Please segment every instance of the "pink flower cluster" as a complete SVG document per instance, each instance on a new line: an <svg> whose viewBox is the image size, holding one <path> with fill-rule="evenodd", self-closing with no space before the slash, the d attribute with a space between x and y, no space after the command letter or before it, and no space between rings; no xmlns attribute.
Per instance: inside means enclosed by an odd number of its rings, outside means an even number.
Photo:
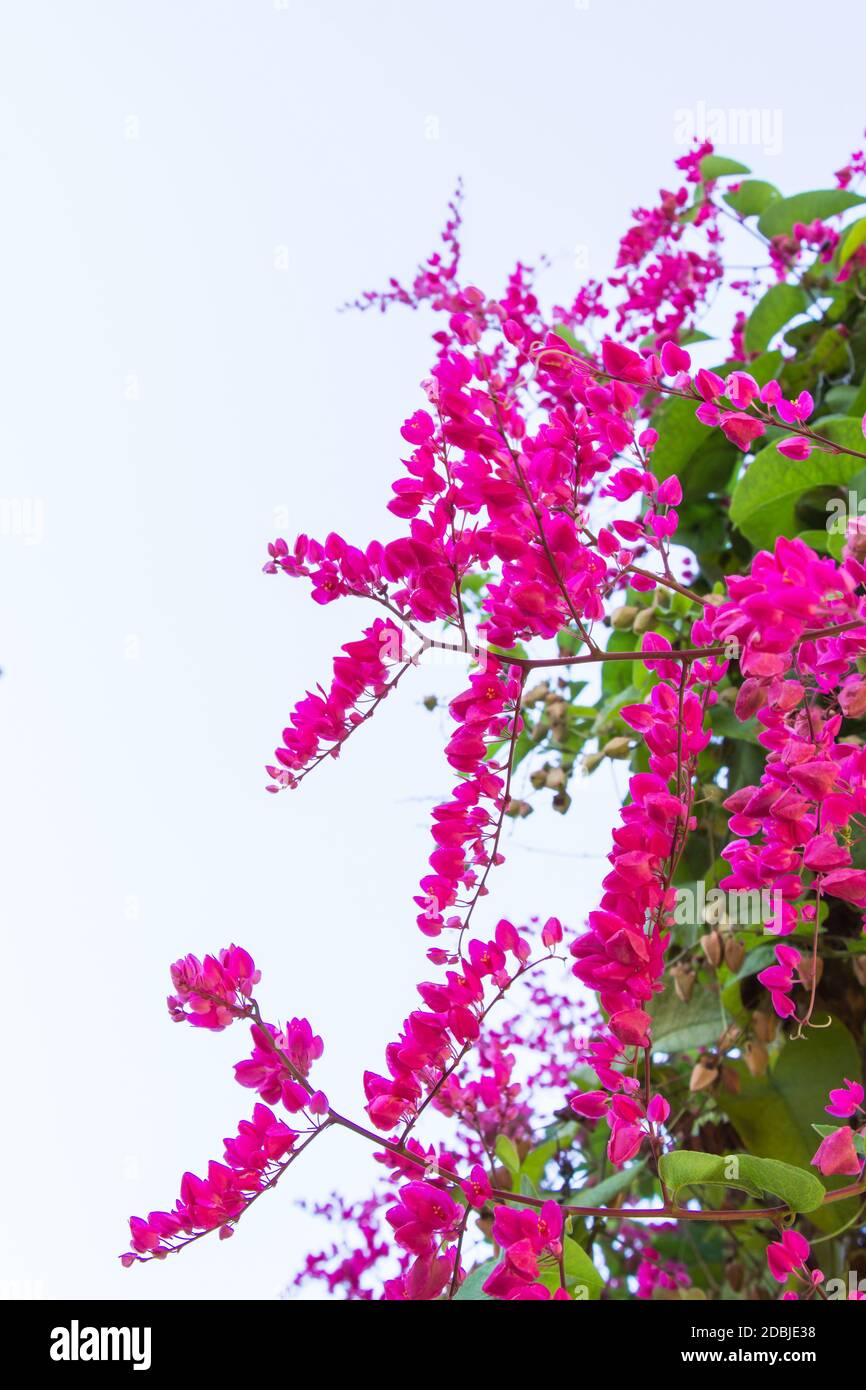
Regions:
<svg viewBox="0 0 866 1390"><path fill-rule="evenodd" d="M556 1271L562 1251L563 1213L558 1203L550 1199L538 1209L516 1210L512 1207L498 1205L494 1211L493 1239L502 1250L503 1258L486 1279L482 1288L490 1297L510 1301L568 1300L570 1295L557 1273L557 1287L554 1293L540 1278L543 1267Z"/></svg>
<svg viewBox="0 0 866 1390"><path fill-rule="evenodd" d="M256 1104L251 1121L240 1121L236 1137L225 1139L224 1163L211 1161L204 1179L187 1172L181 1181L180 1198L171 1212L153 1211L145 1220L136 1216L130 1219L131 1251L120 1258L126 1267L140 1260L164 1257L217 1227L223 1239L232 1234L232 1223L240 1217L255 1197L273 1183L286 1165L286 1156L291 1154L298 1136L265 1105Z"/></svg>
<svg viewBox="0 0 866 1390"><path fill-rule="evenodd" d="M218 957L206 956L203 962L191 954L171 966L171 977L176 993L168 998L169 1012L175 1021L186 1021L195 1026L220 1032L245 1010L253 989L261 977L249 954L241 948L233 945L220 951Z"/></svg>

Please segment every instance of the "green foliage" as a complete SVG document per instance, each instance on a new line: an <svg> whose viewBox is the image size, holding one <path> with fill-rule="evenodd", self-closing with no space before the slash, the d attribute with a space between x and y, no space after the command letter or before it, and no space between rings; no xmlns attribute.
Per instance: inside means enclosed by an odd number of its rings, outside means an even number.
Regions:
<svg viewBox="0 0 866 1390"><path fill-rule="evenodd" d="M790 233L795 223L807 224L817 219L822 220L863 203L866 199L847 190L832 189L808 192L769 201L758 220L758 230L768 238Z"/></svg>
<svg viewBox="0 0 866 1390"><path fill-rule="evenodd" d="M675 1151L662 1156L659 1162L659 1172L675 1202L681 1205L684 1200L683 1194L695 1188L720 1187L738 1189L757 1199L762 1199L765 1194L777 1198L787 1206L792 1214L812 1211L823 1201L824 1189L820 1181L808 1170L786 1163L745 1154L721 1155L687 1151Z"/></svg>

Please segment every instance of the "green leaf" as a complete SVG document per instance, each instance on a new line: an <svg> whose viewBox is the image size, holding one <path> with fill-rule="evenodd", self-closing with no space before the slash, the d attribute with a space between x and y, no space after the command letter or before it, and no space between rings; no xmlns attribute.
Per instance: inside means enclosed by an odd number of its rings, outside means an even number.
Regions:
<svg viewBox="0 0 866 1390"><path fill-rule="evenodd" d="M862 460L850 455L815 452L806 460L790 460L781 455L774 444L759 452L739 481L732 496L730 512L731 520L756 548L771 548L779 535L794 537L803 529L803 521L797 514L797 505L803 495L819 487L837 488L846 485L862 467ZM818 423L818 431L844 447L863 450L864 439L858 422L850 417L837 415Z"/></svg>
<svg viewBox="0 0 866 1390"><path fill-rule="evenodd" d="M662 1156L659 1162L659 1174L677 1203L680 1194L688 1188L712 1186L738 1189L759 1200L766 1194L780 1199L794 1214L813 1211L823 1202L825 1191L821 1182L806 1169L772 1159L759 1158L748 1154L720 1155L686 1151L676 1151Z"/></svg>
<svg viewBox="0 0 866 1390"><path fill-rule="evenodd" d="M598 1300L602 1287L602 1277L590 1257L574 1239L566 1237L563 1241L563 1260L566 1286L569 1292L583 1300ZM553 1292L561 1285L560 1271L557 1267L543 1268L538 1279Z"/></svg>
<svg viewBox="0 0 866 1390"><path fill-rule="evenodd" d="M808 191L791 197L771 200L762 213L758 223L759 231L768 238L789 233L796 222L809 223L817 219L824 220L865 202L862 196L840 189Z"/></svg>
<svg viewBox="0 0 866 1390"><path fill-rule="evenodd" d="M477 1266L468 1273L455 1295L455 1300L491 1301L490 1296L482 1291L482 1286L499 1262L495 1257Z"/></svg>
<svg viewBox="0 0 866 1390"><path fill-rule="evenodd" d="M646 1168L646 1162L642 1161L628 1168L617 1171L593 1185L581 1188L570 1200L570 1204L582 1206L607 1206L616 1196L632 1187L633 1183Z"/></svg>
<svg viewBox="0 0 866 1390"><path fill-rule="evenodd" d="M748 174L752 171L748 167L737 161L727 157L715 154L710 154L703 157L699 163L699 167L702 181L706 182L721 177L740 174Z"/></svg>
<svg viewBox="0 0 866 1390"><path fill-rule="evenodd" d="M736 191L727 192L723 196L724 201L741 217L746 217L761 214L771 201L782 198L781 192L773 185L765 181L756 179L752 180L744 180Z"/></svg>
<svg viewBox="0 0 866 1390"><path fill-rule="evenodd" d="M805 311L808 301L804 290L800 286L780 283L771 287L756 305L748 319L745 329L744 341L749 352L759 352L767 348L771 340L791 319Z"/></svg>
<svg viewBox="0 0 866 1390"><path fill-rule="evenodd" d="M758 744L759 727L755 719L750 719L745 721L739 720L731 707L724 703L720 702L710 712L710 724L714 735L739 740L743 740Z"/></svg>
<svg viewBox="0 0 866 1390"><path fill-rule="evenodd" d="M547 1163L556 1153L559 1146L557 1138L553 1137L543 1142L531 1151L524 1160L521 1169L521 1174L526 1175L534 1184L538 1184L543 1176Z"/></svg>
<svg viewBox="0 0 866 1390"><path fill-rule="evenodd" d="M830 1088L838 1085L840 1077L860 1078L860 1060L857 1046L849 1030L836 1019L829 1026L810 1030L805 1040L786 1042L772 1065L763 1076L752 1077L743 1063L736 1064L741 1083L739 1092L725 1092L721 1102L745 1146L754 1154L808 1168L816 1148L812 1126L815 1116L822 1113ZM834 1229L852 1215L851 1204L846 1202L816 1213L812 1220L823 1229Z"/></svg>
<svg viewBox="0 0 866 1390"><path fill-rule="evenodd" d="M503 1133L497 1137L495 1148L496 1155L508 1170L513 1178L520 1171L521 1163L518 1152L511 1138Z"/></svg>
<svg viewBox="0 0 866 1390"><path fill-rule="evenodd" d="M843 266L866 241L866 218L862 218L852 224L843 235L839 251L839 265Z"/></svg>
<svg viewBox="0 0 866 1390"><path fill-rule="evenodd" d="M667 986L664 992L656 997L649 1011L653 1019L652 1033L654 1050L670 1054L692 1050L716 1041L724 1030L728 1021L722 1008L718 994L696 985L688 1004L682 1002L671 985Z"/></svg>

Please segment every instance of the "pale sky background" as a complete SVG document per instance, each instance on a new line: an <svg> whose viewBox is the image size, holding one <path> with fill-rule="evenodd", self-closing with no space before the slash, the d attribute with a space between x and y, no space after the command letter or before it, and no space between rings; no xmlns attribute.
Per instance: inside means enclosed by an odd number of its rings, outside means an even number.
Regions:
<svg viewBox="0 0 866 1390"><path fill-rule="evenodd" d="M339 1108L361 1114L361 1068L376 1067L428 970L410 899L426 860L428 804L451 787L441 750L442 719L419 706L428 691L458 689L457 671L425 671L298 794L267 797L263 769L292 705L369 616L360 603L316 608L303 584L260 574L267 541L278 532L390 537L399 524L383 510L402 448L399 432L430 361L427 317L335 314L342 300L410 270L433 246L458 174L466 180L466 273L494 293L517 257L553 256L540 293L562 300L576 284L576 247L597 275L606 270L630 209L673 181L677 110L761 108L774 135L767 147L724 146L788 192L825 185L861 136L864 17L860 0L840 0L827 21L805 1L702 7L684 0L442 0L436 5L380 0L74 0L0 3L0 143L4 212L0 234L0 434L3 516L0 710L5 988L0 1292L58 1297L267 1297L279 1295L319 1230L293 1204L339 1186L359 1196L375 1170L364 1143L333 1132L243 1222L231 1243L210 1238L163 1264L121 1271L127 1215L173 1204L184 1168L202 1172L254 1100L232 1080L248 1038L238 1026L218 1036L171 1025L163 1006L171 960L239 941L263 969L261 997L271 1017L306 1013L327 1043L316 1076ZM579 926L597 893L616 792L608 770L579 787L567 818L542 810L510 831L482 924L554 913ZM827 61L805 61L818 37Z"/></svg>

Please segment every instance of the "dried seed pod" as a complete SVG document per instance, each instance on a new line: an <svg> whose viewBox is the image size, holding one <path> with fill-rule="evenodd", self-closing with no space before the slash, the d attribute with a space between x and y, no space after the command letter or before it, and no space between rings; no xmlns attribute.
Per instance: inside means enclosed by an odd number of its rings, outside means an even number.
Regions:
<svg viewBox="0 0 866 1390"><path fill-rule="evenodd" d="M530 782L534 789L539 790L547 785L548 767L546 764L543 768L537 770L530 775Z"/></svg>
<svg viewBox="0 0 866 1390"><path fill-rule="evenodd" d="M741 1079L739 1073L731 1066L725 1065L721 1067L720 1075L721 1083L724 1089L731 1093L735 1094L739 1093L741 1086Z"/></svg>
<svg viewBox="0 0 866 1390"><path fill-rule="evenodd" d="M718 1046L720 1053L724 1053L734 1046L741 1034L741 1030L738 1024L732 1022L725 1030L719 1039Z"/></svg>
<svg viewBox="0 0 866 1390"><path fill-rule="evenodd" d="M550 789L556 791L561 789L566 785L567 779L567 775L564 769L560 767L551 768L546 774L545 779L545 786Z"/></svg>
<svg viewBox="0 0 866 1390"><path fill-rule="evenodd" d="M629 757L631 752L631 740L625 736L618 736L609 740L605 745L601 751L603 756L615 759L624 759Z"/></svg>
<svg viewBox="0 0 866 1390"><path fill-rule="evenodd" d="M813 960L813 956L804 956L797 968L797 976L807 989L812 989L813 977L816 985L820 983L824 970L824 961L820 956Z"/></svg>
<svg viewBox="0 0 866 1390"><path fill-rule="evenodd" d="M855 976L860 984L866 988L866 954L858 954L852 958L853 969Z"/></svg>
<svg viewBox="0 0 866 1390"><path fill-rule="evenodd" d="M756 1011L752 1017L752 1026L756 1037L763 1043L770 1043L774 1040L777 1030L777 1020L775 1015L771 1015L761 1011Z"/></svg>
<svg viewBox="0 0 866 1390"><path fill-rule="evenodd" d="M524 693L521 704L525 707L530 707L546 698L550 692L550 688L548 682L543 682L534 686Z"/></svg>
<svg viewBox="0 0 866 1390"><path fill-rule="evenodd" d="M512 798L509 802L506 813L509 817L516 818L525 818L533 813L534 808L530 803L523 800Z"/></svg>
<svg viewBox="0 0 866 1390"><path fill-rule="evenodd" d="M438 700L436 695L429 695L423 699L423 705L425 709L431 712L437 708Z"/></svg>
<svg viewBox="0 0 866 1390"><path fill-rule="evenodd" d="M568 810L571 804L571 796L565 791L561 789L554 797L552 801L552 808L560 814L565 814Z"/></svg>
<svg viewBox="0 0 866 1390"><path fill-rule="evenodd" d="M719 1076L719 1071L715 1065L702 1062L697 1062L693 1068L690 1079L689 1088L692 1093L709 1089L715 1084Z"/></svg>
<svg viewBox="0 0 866 1390"><path fill-rule="evenodd" d="M745 1063L751 1075L755 1077L761 1076L766 1072L769 1061L769 1054L763 1043L757 1040L749 1040L744 1049L744 1057Z"/></svg>
<svg viewBox="0 0 866 1390"><path fill-rule="evenodd" d="M603 760L603 755L600 753L592 753L584 756L581 762L581 767L584 773L588 774L594 771L600 764Z"/></svg>
<svg viewBox="0 0 866 1390"><path fill-rule="evenodd" d="M700 939L701 948L709 964L715 968L721 963L723 948L722 938L716 930L704 935Z"/></svg>
<svg viewBox="0 0 866 1390"><path fill-rule="evenodd" d="M724 949L725 962L729 969L736 974L739 970L745 958L746 952L744 947L737 937L729 936L725 942Z"/></svg>
<svg viewBox="0 0 866 1390"><path fill-rule="evenodd" d="M674 982L675 991L681 1002L688 1003L692 995L696 979L696 971L690 966L681 961L672 967L670 972Z"/></svg>
<svg viewBox="0 0 866 1390"><path fill-rule="evenodd" d="M729 1262L725 1267L725 1273L728 1284L734 1292L739 1292L742 1288L745 1275L745 1271L743 1266L738 1260L734 1259Z"/></svg>

